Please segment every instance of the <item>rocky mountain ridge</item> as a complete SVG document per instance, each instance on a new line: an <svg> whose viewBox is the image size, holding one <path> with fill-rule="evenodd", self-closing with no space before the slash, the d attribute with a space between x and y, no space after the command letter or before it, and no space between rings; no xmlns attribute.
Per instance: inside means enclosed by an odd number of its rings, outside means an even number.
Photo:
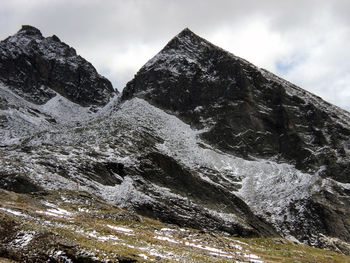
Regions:
<svg viewBox="0 0 350 263"><path fill-rule="evenodd" d="M108 80L97 73L95 68L91 64L81 57L77 55L75 50L64 43L55 35L45 38L37 28L25 25L14 35L1 42L0 47L0 81L9 87L13 91L27 100L36 104L43 104L53 98L57 93L75 103L85 106L104 106L114 96L115 92L111 84Z"/></svg>
<svg viewBox="0 0 350 263"><path fill-rule="evenodd" d="M95 68L88 62L77 54L75 50L59 40L58 36L44 38L39 29L29 26L23 26L16 34L0 42L0 108L2 112L0 119L0 146L4 146L19 142L40 131L75 126L94 118L100 109L114 98L118 93L107 79L98 74Z"/></svg>
<svg viewBox="0 0 350 263"><path fill-rule="evenodd" d="M282 237L322 248L332 237L350 243L349 139L350 123L348 113L293 85L219 48L186 29L167 44L165 48L145 65L128 84L121 95L117 96L89 64L76 55L67 55L69 47L59 42L64 47L55 53L53 65L62 63L61 67L49 69L48 74L60 76L62 88L70 91L60 93L61 89L49 88L40 93L35 85L24 86L25 80L35 75L33 79L44 80L46 75L35 66L26 66L22 77L15 81L6 75L6 70L1 71L0 132L1 136L0 161L1 188L12 191L25 192L51 191L60 189L85 191L95 195L110 203L165 222L195 228L228 233L235 236L252 237ZM52 47L39 44L41 49L56 50L56 41L42 38L39 30L25 26L16 35L0 43L2 54L12 54L12 46L24 51L38 38ZM81 76L92 76L88 86L66 85L64 77L74 75L76 71L69 71L71 64L82 65L77 67L86 70ZM28 58L37 60L43 56L30 48ZM100 94L96 101L84 98L96 92Z"/></svg>

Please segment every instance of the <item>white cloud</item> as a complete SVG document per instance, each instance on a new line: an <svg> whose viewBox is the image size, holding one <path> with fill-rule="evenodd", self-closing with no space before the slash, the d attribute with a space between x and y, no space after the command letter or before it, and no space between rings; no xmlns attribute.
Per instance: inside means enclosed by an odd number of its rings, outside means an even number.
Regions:
<svg viewBox="0 0 350 263"><path fill-rule="evenodd" d="M303 52L305 55L303 61L283 75L291 81L331 102L344 108L350 111L350 94L349 90L350 84L350 52L347 51L344 45L350 41L349 28L339 25L332 24L329 18L319 23L317 30L315 29L312 34L308 31L303 32L304 38L306 39L304 45L296 45L296 52Z"/></svg>
<svg viewBox="0 0 350 263"><path fill-rule="evenodd" d="M234 52L234 54L247 60L261 67L273 69L275 61L283 56L286 56L290 50L290 44L283 40L282 36L279 34L270 30L268 20L263 17L256 17L230 27L223 27L215 31L212 35L208 37L212 42L227 50Z"/></svg>
<svg viewBox="0 0 350 263"><path fill-rule="evenodd" d="M148 45L140 42L140 43L119 46L115 45L100 45L99 48L92 49L88 48L82 48L79 54L81 55L99 68L101 72L100 73L108 77L114 83L114 87L121 91L125 86L127 82L131 80L137 71L150 59L159 52L162 47L160 43L152 45Z"/></svg>

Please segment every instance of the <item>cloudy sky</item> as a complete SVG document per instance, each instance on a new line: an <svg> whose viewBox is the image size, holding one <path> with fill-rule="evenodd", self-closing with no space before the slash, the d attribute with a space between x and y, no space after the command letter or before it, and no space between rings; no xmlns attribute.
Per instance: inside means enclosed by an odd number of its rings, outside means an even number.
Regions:
<svg viewBox="0 0 350 263"><path fill-rule="evenodd" d="M0 38L4 39L18 31L22 24L29 24L39 28L44 36L58 35L61 40L74 47L80 55L92 62L99 72L111 80L115 88L121 90L143 64L157 53L169 40L186 27L215 44L261 67L269 70L339 106L350 111L350 0L344 0L214 0L59 0L0 0Z"/></svg>

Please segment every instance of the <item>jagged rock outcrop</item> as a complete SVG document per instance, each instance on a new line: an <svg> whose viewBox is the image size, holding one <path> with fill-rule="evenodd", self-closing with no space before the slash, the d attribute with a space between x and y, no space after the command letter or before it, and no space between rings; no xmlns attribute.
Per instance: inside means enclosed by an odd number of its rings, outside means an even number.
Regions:
<svg viewBox="0 0 350 263"><path fill-rule="evenodd" d="M25 25L14 35L6 39L0 43L0 81L6 85L17 94L29 101L38 104L43 104L53 97L58 93L69 100L82 106L102 106L106 104L116 92L109 81L97 73L96 69L88 62L77 54L75 50L64 43L55 35L45 38L37 28L31 26Z"/></svg>
<svg viewBox="0 0 350 263"><path fill-rule="evenodd" d="M163 50L141 68L133 80L129 82L123 91L122 98L124 100L137 96L145 99L151 103L168 111L195 127L209 129L201 135L205 140L227 152L247 159L256 158L267 158L282 162L294 163L297 168L306 171L318 171L322 176L330 177L342 182L350 183L350 161L349 154L350 118L348 113L297 87L219 48L196 35L187 28L165 46Z"/></svg>

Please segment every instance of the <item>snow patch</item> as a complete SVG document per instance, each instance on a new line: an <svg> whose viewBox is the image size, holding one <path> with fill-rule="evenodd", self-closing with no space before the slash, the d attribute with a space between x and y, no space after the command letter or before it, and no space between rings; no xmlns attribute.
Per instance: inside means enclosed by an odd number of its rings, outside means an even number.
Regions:
<svg viewBox="0 0 350 263"><path fill-rule="evenodd" d="M180 244L181 242L174 239L168 238L170 237L160 236L155 236L154 239L156 239L169 242L171 243Z"/></svg>
<svg viewBox="0 0 350 263"><path fill-rule="evenodd" d="M9 209L4 208L0 207L0 210L14 215L17 216L23 217L25 218L29 218L29 216L24 214L20 212Z"/></svg>
<svg viewBox="0 0 350 263"><path fill-rule="evenodd" d="M117 226L107 225L107 227L109 227L111 229L122 232L127 233L131 233L134 231L131 229L119 226Z"/></svg>
<svg viewBox="0 0 350 263"><path fill-rule="evenodd" d="M15 247L19 247L23 249L23 248L27 247L35 235L37 233L33 232L28 232L20 231L16 236L15 240L12 242Z"/></svg>

